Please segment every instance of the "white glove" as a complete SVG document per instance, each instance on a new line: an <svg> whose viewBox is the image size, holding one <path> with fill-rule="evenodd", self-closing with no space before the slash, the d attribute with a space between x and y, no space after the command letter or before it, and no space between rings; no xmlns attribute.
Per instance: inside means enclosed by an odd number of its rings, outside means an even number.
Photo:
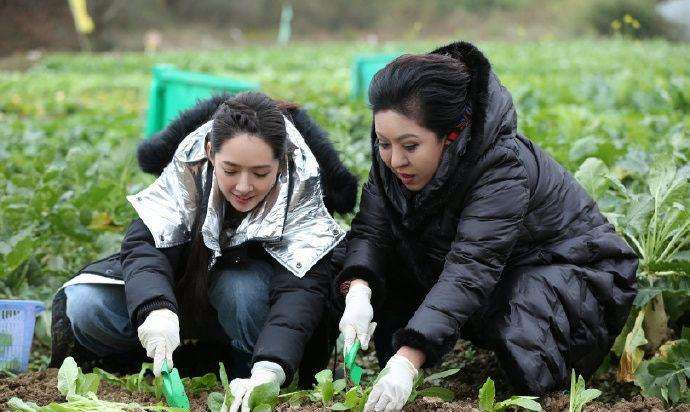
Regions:
<svg viewBox="0 0 690 412"><path fill-rule="evenodd" d="M339 324L339 329L342 333L344 337L344 353L346 356L357 338L360 342L362 350L366 350L376 327L376 323L372 323L373 313L373 309L370 302L371 296L371 289L366 285L359 283L354 283L350 287L345 299L346 306L342 317Z"/></svg>
<svg viewBox="0 0 690 412"><path fill-rule="evenodd" d="M166 359L169 368L173 368L173 362L172 357L173 351L180 345L179 322L177 314L168 309L158 309L150 312L144 321L137 329L139 339L142 345L146 350L147 356L153 359L153 371L155 376L160 376L163 362Z"/></svg>
<svg viewBox="0 0 690 412"><path fill-rule="evenodd" d="M230 389L233 396L234 400L230 408L230 412L237 412L241 409L242 412L250 412L249 401L251 393L257 386L270 382L274 382L280 386L285 380L285 374L281 366L273 362L267 361L259 361L254 364L252 368L251 377L247 379L238 378L234 379L230 382Z"/></svg>
<svg viewBox="0 0 690 412"><path fill-rule="evenodd" d="M387 362L386 366L381 372L377 381L374 385L365 406L365 411L400 411L406 403L412 391L414 382L417 376L418 372L414 366L406 357L396 354Z"/></svg>

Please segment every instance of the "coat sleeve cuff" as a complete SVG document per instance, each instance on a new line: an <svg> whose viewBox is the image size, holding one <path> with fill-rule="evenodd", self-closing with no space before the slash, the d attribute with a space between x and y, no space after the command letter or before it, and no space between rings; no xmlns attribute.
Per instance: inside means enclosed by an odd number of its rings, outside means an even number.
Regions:
<svg viewBox="0 0 690 412"><path fill-rule="evenodd" d="M262 331L256 344L254 350L252 362L255 363L259 361L270 361L279 364L282 368L285 374L285 380L282 386L286 386L290 384L304 354L304 342L309 341L300 333L292 330L286 327L275 327L271 328L266 328Z"/></svg>
<svg viewBox="0 0 690 412"><path fill-rule="evenodd" d="M155 310L164 309L168 309L173 312L177 313L177 309L175 305L171 302L166 299L162 298L157 298L141 304L135 311L134 324L134 329L137 329L145 320L149 313Z"/></svg>
<svg viewBox="0 0 690 412"><path fill-rule="evenodd" d="M345 296L340 292L342 283L346 282L353 279L361 279L367 281L372 292L371 302L374 309L379 308L385 299L384 263L383 251L379 250L372 246L371 241L364 239L347 239L345 255L341 271L335 278L333 284L333 291L334 301L336 309L343 311L345 304Z"/></svg>
<svg viewBox="0 0 690 412"><path fill-rule="evenodd" d="M429 368L437 366L440 364L443 356L449 349L444 346L448 345L439 345L428 339L421 333L413 329L407 328L403 328L394 333L393 340L393 347L396 352L403 346L407 346L422 351L425 355L425 361L421 368Z"/></svg>
<svg viewBox="0 0 690 412"><path fill-rule="evenodd" d="M356 279L360 279L366 281L372 292L371 299L372 308L376 309L381 306L385 298L385 290L376 276L365 267L355 266L350 266L342 271L337 275L333 284L333 300L338 311L343 311L345 306L345 296L347 295L342 293L343 287L343 283Z"/></svg>

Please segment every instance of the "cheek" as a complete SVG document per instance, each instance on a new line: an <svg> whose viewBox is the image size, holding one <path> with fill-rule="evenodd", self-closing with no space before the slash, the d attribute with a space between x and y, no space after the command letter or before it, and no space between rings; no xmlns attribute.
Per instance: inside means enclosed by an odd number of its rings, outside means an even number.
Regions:
<svg viewBox="0 0 690 412"><path fill-rule="evenodd" d="M216 174L216 176L217 182L221 190L221 191L225 192L231 190L235 183L233 178L224 174L225 173L219 173L221 174Z"/></svg>
<svg viewBox="0 0 690 412"><path fill-rule="evenodd" d="M274 181L275 183L275 178L271 179L269 178L266 178L262 179L257 179L257 180L254 185L255 191L262 196L264 196L270 191L273 186Z"/></svg>
<svg viewBox="0 0 690 412"><path fill-rule="evenodd" d="M379 149L379 156L386 166L390 167L391 155L391 151L389 150L383 150Z"/></svg>
<svg viewBox="0 0 690 412"><path fill-rule="evenodd" d="M443 153L442 148L435 147L431 147L427 150L421 151L410 156L410 161L414 164L416 168L424 174L429 176L434 175L439 164Z"/></svg>

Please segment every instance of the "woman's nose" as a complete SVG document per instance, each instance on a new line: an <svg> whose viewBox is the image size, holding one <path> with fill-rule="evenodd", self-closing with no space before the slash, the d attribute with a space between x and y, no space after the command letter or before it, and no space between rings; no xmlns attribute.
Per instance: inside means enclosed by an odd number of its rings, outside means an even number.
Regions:
<svg viewBox="0 0 690 412"><path fill-rule="evenodd" d="M237 192L244 193L248 193L251 191L252 187L249 178L246 174L241 174L235 188Z"/></svg>
<svg viewBox="0 0 690 412"><path fill-rule="evenodd" d="M407 165L408 164L408 160L404 153L400 150L393 149L391 155L391 168L396 169Z"/></svg>

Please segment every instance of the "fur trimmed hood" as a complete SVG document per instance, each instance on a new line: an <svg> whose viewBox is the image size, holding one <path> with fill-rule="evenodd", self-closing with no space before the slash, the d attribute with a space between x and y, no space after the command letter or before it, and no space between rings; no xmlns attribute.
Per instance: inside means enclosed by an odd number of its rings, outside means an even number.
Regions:
<svg viewBox="0 0 690 412"><path fill-rule="evenodd" d="M291 108L284 111L285 115L292 121L296 128L302 135L307 145L314 155L319 165L324 196L324 203L330 213L337 212L342 214L351 212L355 208L358 185L357 177L350 172L341 161L337 152L328 138L328 134L313 121L304 109L296 108ZM213 114L222 102L231 96L227 94L220 94L205 100L201 100L193 107L183 112L164 129L150 138L140 142L137 148L137 157L140 168L145 172L159 176L165 167L171 160L179 144L184 138L210 119Z"/></svg>

